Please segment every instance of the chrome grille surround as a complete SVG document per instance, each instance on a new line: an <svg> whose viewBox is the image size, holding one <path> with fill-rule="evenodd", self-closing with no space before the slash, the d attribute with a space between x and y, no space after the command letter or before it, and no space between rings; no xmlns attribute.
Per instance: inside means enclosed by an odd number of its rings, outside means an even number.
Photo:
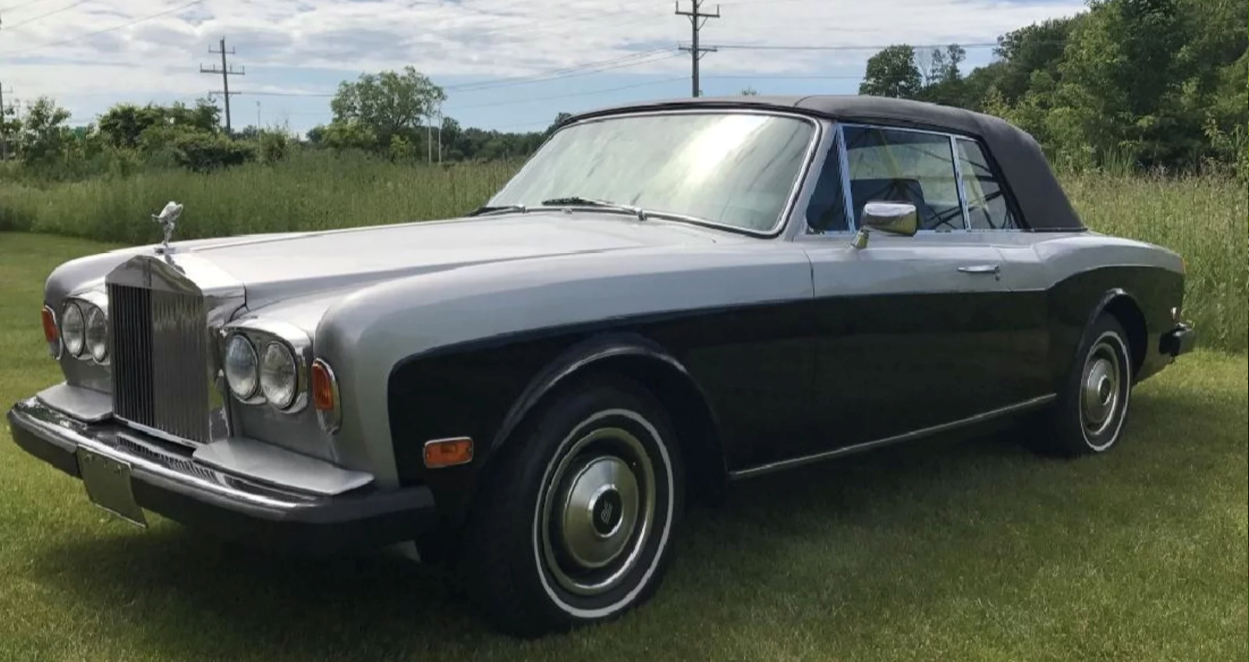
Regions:
<svg viewBox="0 0 1249 662"><path fill-rule="evenodd" d="M114 417L132 427L174 442L195 445L229 436L229 422L224 393L217 377L219 370L219 353L214 339L219 329L243 303L242 286L196 256L138 256L117 267L106 277Z"/></svg>

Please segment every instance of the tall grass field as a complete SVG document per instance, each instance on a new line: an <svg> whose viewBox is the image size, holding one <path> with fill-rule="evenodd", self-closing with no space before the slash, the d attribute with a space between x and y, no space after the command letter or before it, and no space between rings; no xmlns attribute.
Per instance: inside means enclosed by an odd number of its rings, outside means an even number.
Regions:
<svg viewBox="0 0 1249 662"><path fill-rule="evenodd" d="M212 174L197 174L180 170L161 170L126 178L106 178L44 187L0 179L0 229L41 232L132 244L158 241L160 228L145 220L172 198L187 205L178 227L178 238L206 237L265 232L322 229L454 217L483 204L516 170L518 163L453 164L444 166L404 165L361 155L297 152L289 161L276 165L251 164ZM1173 249L1185 257L1187 272L1186 316L1198 325L1203 346L1241 352L1249 346L1249 205L1244 181L1219 177L1171 178L1085 174L1063 176L1063 183L1086 224L1096 231L1152 242Z"/></svg>

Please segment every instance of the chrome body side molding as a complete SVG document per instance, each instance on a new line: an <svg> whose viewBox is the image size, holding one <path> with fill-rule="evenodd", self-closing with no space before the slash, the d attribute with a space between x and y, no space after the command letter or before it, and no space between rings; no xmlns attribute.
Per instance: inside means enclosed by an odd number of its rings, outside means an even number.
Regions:
<svg viewBox="0 0 1249 662"><path fill-rule="evenodd" d="M826 452L788 459L745 469L730 472L730 479L735 480L748 478L799 467L891 445L920 439L942 433L990 421L1006 416L1024 412L1041 407L1056 400L1056 394L1050 394L1013 405L985 412L971 417L894 436L845 447Z"/></svg>

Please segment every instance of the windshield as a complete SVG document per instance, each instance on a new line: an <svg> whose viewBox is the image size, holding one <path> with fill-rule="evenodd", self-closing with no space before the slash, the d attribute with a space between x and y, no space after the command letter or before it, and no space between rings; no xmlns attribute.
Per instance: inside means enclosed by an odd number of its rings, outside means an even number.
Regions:
<svg viewBox="0 0 1249 662"><path fill-rule="evenodd" d="M769 232L777 226L816 130L811 122L791 117L740 113L669 114L616 117L569 126L557 132L488 204L493 208L512 205L539 206L546 200L574 197L640 207L653 212L688 216L754 231Z"/></svg>

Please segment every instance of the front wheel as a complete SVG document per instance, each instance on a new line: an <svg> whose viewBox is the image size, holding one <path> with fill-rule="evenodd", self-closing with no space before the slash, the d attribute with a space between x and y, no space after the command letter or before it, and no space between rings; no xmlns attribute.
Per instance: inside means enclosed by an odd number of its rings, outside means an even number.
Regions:
<svg viewBox="0 0 1249 662"><path fill-rule="evenodd" d="M684 481L679 447L663 410L646 391L624 380L597 380L566 390L535 414L503 450L488 474L464 537L460 576L472 605L492 626L516 636L532 636L611 618L647 600L658 587L670 558L683 501Z"/></svg>
<svg viewBox="0 0 1249 662"><path fill-rule="evenodd" d="M1047 411L1040 429L1034 432L1034 442L1040 451L1058 456L1073 457L1105 453L1118 444L1127 415L1132 391L1133 367L1127 336L1120 323L1110 314L1102 313L1086 331L1078 354L1056 403Z"/></svg>

